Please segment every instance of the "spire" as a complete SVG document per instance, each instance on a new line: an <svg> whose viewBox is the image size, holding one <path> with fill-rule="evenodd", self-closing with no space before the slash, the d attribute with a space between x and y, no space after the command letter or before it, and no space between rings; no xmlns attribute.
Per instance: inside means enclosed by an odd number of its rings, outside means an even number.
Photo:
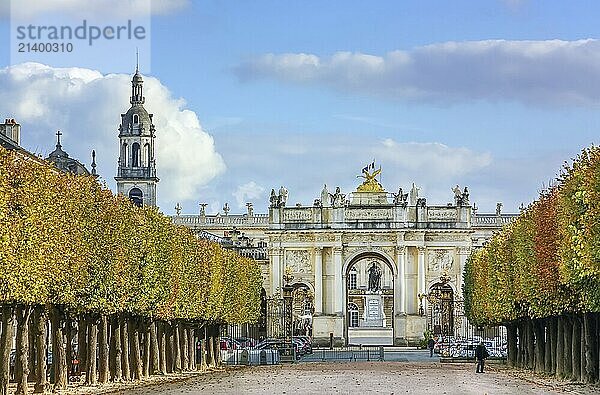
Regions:
<svg viewBox="0 0 600 395"><path fill-rule="evenodd" d="M136 48L136 74L140 73L139 72L139 52L137 46Z"/></svg>
<svg viewBox="0 0 600 395"><path fill-rule="evenodd" d="M91 172L92 176L97 177L98 175L97 176L96 166L97 168L96 161L96 157L95 150L92 150L92 159L91 168L92 168Z"/></svg>
<svg viewBox="0 0 600 395"><path fill-rule="evenodd" d="M132 105L136 105L144 104L145 100L143 96L143 88L142 90L143 80L141 75L139 72L139 55L136 49L136 66L135 73L132 79L132 92L130 102Z"/></svg>

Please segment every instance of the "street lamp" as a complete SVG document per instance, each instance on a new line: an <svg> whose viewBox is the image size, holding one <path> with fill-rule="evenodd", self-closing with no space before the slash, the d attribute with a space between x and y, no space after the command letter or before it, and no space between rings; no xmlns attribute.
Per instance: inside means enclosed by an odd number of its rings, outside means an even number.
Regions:
<svg viewBox="0 0 600 395"><path fill-rule="evenodd" d="M419 314L420 316L424 316L424 310L423 303L423 299L428 297L428 295L424 293L420 293L417 295L419 299Z"/></svg>

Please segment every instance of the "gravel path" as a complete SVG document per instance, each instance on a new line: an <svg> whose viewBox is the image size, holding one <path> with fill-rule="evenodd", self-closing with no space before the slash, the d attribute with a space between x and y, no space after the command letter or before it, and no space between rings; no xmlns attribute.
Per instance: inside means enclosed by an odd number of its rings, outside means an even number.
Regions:
<svg viewBox="0 0 600 395"><path fill-rule="evenodd" d="M485 374L475 374L473 364L454 364L431 362L427 363L405 362L328 362L326 363L303 363L288 365L234 368L196 376L184 381L167 383L136 389L129 389L118 393L129 394L280 394L345 394L349 393L362 394L368 393L379 394L518 394L579 394L592 392L592 387L579 387L567 384L541 380L532 381L525 377L518 377L502 368L490 367Z"/></svg>

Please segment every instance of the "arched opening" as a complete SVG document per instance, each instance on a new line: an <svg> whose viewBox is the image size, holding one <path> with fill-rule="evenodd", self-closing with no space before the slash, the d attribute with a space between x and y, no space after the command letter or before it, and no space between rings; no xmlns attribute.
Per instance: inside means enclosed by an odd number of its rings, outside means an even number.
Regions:
<svg viewBox="0 0 600 395"><path fill-rule="evenodd" d="M356 256L350 261L345 270L346 306L345 325L349 344L366 344L389 345L393 344L394 291L394 273L391 265L387 258L380 254L372 252L367 252Z"/></svg>
<svg viewBox="0 0 600 395"><path fill-rule="evenodd" d="M139 122L139 116L138 114L134 114L133 117L133 122L134 124L138 124Z"/></svg>
<svg viewBox="0 0 600 395"><path fill-rule="evenodd" d="M143 195L142 191L138 188L132 188L129 192L129 198L136 206L141 207L143 204Z"/></svg>
<svg viewBox="0 0 600 395"><path fill-rule="evenodd" d="M431 286L427 295L428 309L428 326L434 335L440 335L449 336L454 334L454 292L451 286L446 283L439 282Z"/></svg>
<svg viewBox="0 0 600 395"><path fill-rule="evenodd" d="M146 157L146 161L145 163L147 167L150 167L152 158L151 153L150 144L146 143L144 147L145 149Z"/></svg>
<svg viewBox="0 0 600 395"><path fill-rule="evenodd" d="M140 147L138 143L137 142L132 144L132 167L139 167L140 159Z"/></svg>
<svg viewBox="0 0 600 395"><path fill-rule="evenodd" d="M121 164L123 167L127 167L127 143L123 143L121 148L121 152L120 156L121 160Z"/></svg>

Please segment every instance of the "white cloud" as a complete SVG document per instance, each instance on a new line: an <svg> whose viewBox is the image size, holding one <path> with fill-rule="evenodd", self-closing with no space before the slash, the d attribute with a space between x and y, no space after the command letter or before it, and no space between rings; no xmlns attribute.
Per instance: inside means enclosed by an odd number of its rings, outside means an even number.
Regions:
<svg viewBox="0 0 600 395"><path fill-rule="evenodd" d="M99 172L113 190L118 152L118 126L121 114L129 108L130 82L131 76L122 74L103 75L96 71L78 68L55 68L35 63L27 63L0 70L0 89L3 93L4 100L0 101L0 115L15 118L22 123L22 143L25 147L47 155L53 148L54 133L59 128L63 133L63 148L72 156L89 165L89 151L96 149ZM225 170L225 165L221 157L215 150L213 138L203 130L195 113L185 108L185 100L173 98L167 87L154 77L144 77L144 93L146 97L146 108L154 117L157 133L156 142L157 172L161 180L158 186L159 205L169 211L174 202L197 198L202 186Z"/></svg>
<svg viewBox="0 0 600 395"><path fill-rule="evenodd" d="M574 41L549 40L545 41L518 41L494 40L463 42L448 42L418 47L408 51L392 51L380 57L361 53L338 52L327 58L304 53L270 54L260 56L237 66L234 71L242 81L261 79L272 79L287 82L325 86L338 91L369 95L394 100L430 101L446 103L468 100L513 100L531 104L596 105L600 102L600 40L589 39Z"/></svg>
<svg viewBox="0 0 600 395"><path fill-rule="evenodd" d="M110 17L129 17L133 16L144 17L151 15L161 15L176 12L185 8L190 4L190 0L85 0L85 6L82 8L82 0L11 0L11 7L3 7L2 12L6 14L12 7L11 16L18 18L27 18L39 16L49 13L65 14L75 17L80 17L84 11L86 15L92 15Z"/></svg>
<svg viewBox="0 0 600 395"><path fill-rule="evenodd" d="M236 199L239 208L244 208L247 202L255 202L258 200L265 200L265 188L259 185L255 181L251 181L241 185L239 185L233 195Z"/></svg>
<svg viewBox="0 0 600 395"><path fill-rule="evenodd" d="M436 174L443 177L458 177L463 176L476 169L478 170L488 166L492 161L492 157L488 152L478 153L463 147L452 147L439 143L418 143L414 142L400 143L388 138L382 141L380 147L374 147L373 150L377 157L411 172L426 173L431 175Z"/></svg>
<svg viewBox="0 0 600 395"><path fill-rule="evenodd" d="M352 193L361 181L356 177L364 166L374 159L383 169L381 183L390 192L396 192L400 186L405 190L414 182L421 187L430 204L445 204L453 200L451 186L469 184L483 172L489 173L494 158L487 152L477 152L467 148L450 146L439 143L399 142L391 138L384 139L371 137L367 134L311 134L289 133L282 138L275 132L249 134L242 130L234 133L222 132L215 134L218 146L226 141L228 149L222 153L228 165L228 175L217 179L205 190L203 198L207 201L214 199L222 201L225 190L231 190L242 213L245 201L254 201L255 212L265 212L268 204L268 192L273 188L277 191L282 184L289 190L289 204L311 205L319 196L324 183L333 191L338 184L344 193ZM489 198L477 193L479 188L474 188L472 198L493 200L507 197L494 191ZM253 199L248 197L256 184L262 192ZM240 179L253 181L241 186L235 182ZM289 154L288 146L296 146L296 154ZM260 147L259 151L253 150L251 156L247 152L249 147ZM491 177L481 182L477 181L478 185L489 184ZM506 194L515 192L507 189Z"/></svg>

